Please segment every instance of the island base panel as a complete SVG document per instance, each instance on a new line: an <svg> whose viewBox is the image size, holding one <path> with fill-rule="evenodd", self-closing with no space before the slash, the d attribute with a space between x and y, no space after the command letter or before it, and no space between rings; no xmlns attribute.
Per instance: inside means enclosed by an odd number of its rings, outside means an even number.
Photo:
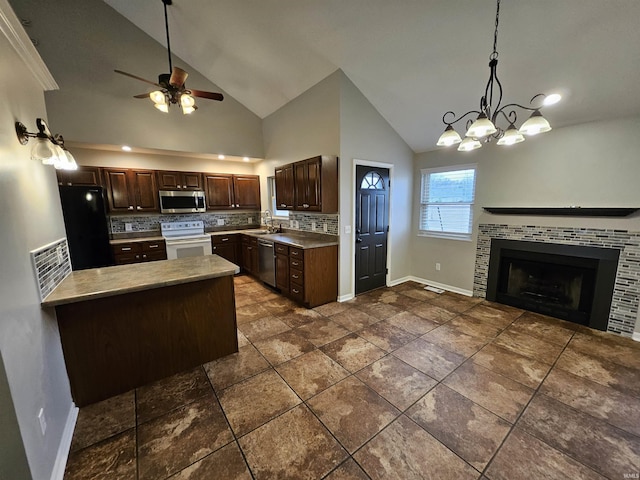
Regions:
<svg viewBox="0 0 640 480"><path fill-rule="evenodd" d="M64 355L74 401L80 407L105 399L238 351L233 280L232 275L218 278L56 306L56 311Z"/></svg>

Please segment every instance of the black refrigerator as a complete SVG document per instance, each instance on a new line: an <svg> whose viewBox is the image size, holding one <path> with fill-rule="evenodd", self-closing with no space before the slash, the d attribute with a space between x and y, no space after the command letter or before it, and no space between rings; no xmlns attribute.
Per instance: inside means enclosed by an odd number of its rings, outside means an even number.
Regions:
<svg viewBox="0 0 640 480"><path fill-rule="evenodd" d="M109 241L109 233L104 195L105 193L103 187L87 186L60 186L59 189L72 267L72 271L114 265L112 250Z"/></svg>

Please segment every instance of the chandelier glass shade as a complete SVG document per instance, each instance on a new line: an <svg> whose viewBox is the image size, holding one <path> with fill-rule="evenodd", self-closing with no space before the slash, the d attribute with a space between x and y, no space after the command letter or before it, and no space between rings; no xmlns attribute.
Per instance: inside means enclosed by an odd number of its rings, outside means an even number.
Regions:
<svg viewBox="0 0 640 480"><path fill-rule="evenodd" d="M497 44L500 4L500 0L497 0L493 48L489 61L490 74L484 94L481 98L478 110L471 110L459 116L452 111L447 111L443 116L442 121L447 126L437 142L437 146L448 146L459 144L458 151L469 151L481 148L483 144L497 138L497 145L511 145L525 141L525 136L530 136L550 131L551 127L549 123L542 115L540 110L543 105L554 103L559 100L559 95L555 94L549 96L539 93L532 97L528 106L515 103L502 104L502 86L497 74L498 57ZM525 121L519 129L515 126L518 120L517 111L531 112L529 119ZM467 129L463 140L452 125L464 120ZM501 120L507 125L506 129L499 126ZM544 100L554 100L549 102Z"/></svg>

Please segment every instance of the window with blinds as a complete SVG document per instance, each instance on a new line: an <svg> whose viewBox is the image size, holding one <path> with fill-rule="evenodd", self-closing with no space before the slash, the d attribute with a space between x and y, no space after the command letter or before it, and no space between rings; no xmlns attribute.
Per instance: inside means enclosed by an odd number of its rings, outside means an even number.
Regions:
<svg viewBox="0 0 640 480"><path fill-rule="evenodd" d="M421 170L422 177L419 234L424 235L467 240L471 239L475 190L476 165L464 165L452 167L428 169Z"/></svg>

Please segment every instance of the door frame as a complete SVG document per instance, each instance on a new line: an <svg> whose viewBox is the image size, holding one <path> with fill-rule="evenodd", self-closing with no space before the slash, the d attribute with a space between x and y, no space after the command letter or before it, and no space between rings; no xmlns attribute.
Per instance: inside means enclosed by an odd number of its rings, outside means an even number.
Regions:
<svg viewBox="0 0 640 480"><path fill-rule="evenodd" d="M356 213L355 192L356 166L367 166L381 168L385 168L389 170L389 182L393 183L394 173L394 165L389 163L365 160L354 158L352 164L351 189L350 187L351 197L351 216L350 223L352 230L350 237L351 279L350 288L351 286L351 298L355 298L356 269L355 264L355 225ZM391 235L387 235L387 250L386 267L388 272L385 277L385 286L389 286L390 281L392 244ZM389 192L389 231L392 232L393 218L392 212L393 196L391 188Z"/></svg>

